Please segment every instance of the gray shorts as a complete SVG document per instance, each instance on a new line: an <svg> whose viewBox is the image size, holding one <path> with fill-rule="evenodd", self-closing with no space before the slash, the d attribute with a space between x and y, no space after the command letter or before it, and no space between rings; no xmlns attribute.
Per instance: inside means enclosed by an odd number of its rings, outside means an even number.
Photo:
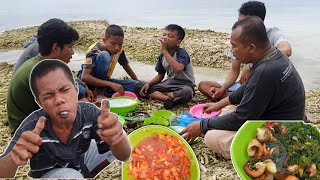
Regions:
<svg viewBox="0 0 320 180"><path fill-rule="evenodd" d="M152 93L156 91L163 92L173 92L174 97L174 101L176 101L180 103L188 103L192 98L194 94L194 87L192 82L185 80L178 80L170 78L164 81L154 85L149 88L148 93L148 94Z"/></svg>
<svg viewBox="0 0 320 180"><path fill-rule="evenodd" d="M95 167L96 167L104 161L107 160L111 163L112 162L117 159L115 157L112 153L110 149L108 152L101 154L99 154L95 139L94 141L92 139L88 150L85 154L84 159L84 163L87 167L90 173Z"/></svg>
<svg viewBox="0 0 320 180"><path fill-rule="evenodd" d="M99 154L97 146L95 140L91 140L91 142L87 152L85 154L84 159L84 163L87 167L90 173L95 167L96 167L100 164L107 159L110 163L114 161L117 158L115 158L110 149L107 153ZM78 179L80 178L84 178L82 174L78 171L74 169L70 168L55 168L42 175L41 178L60 178L64 179L69 178L74 178Z"/></svg>

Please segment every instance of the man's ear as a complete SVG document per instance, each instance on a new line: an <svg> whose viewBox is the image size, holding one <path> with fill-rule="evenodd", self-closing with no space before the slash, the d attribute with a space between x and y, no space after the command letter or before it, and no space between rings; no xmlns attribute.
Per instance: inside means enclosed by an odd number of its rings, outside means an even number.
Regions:
<svg viewBox="0 0 320 180"><path fill-rule="evenodd" d="M76 90L78 95L79 95L79 91L78 82L75 81L74 84Z"/></svg>
<svg viewBox="0 0 320 180"><path fill-rule="evenodd" d="M51 54L55 56L60 53L61 48L60 47L57 43L54 43L51 50Z"/></svg>
<svg viewBox="0 0 320 180"><path fill-rule="evenodd" d="M181 46L180 45L182 41L183 40L178 40L177 46Z"/></svg>
<svg viewBox="0 0 320 180"><path fill-rule="evenodd" d="M251 54L255 52L257 47L256 46L255 44L251 43L250 44L250 50L249 51Z"/></svg>

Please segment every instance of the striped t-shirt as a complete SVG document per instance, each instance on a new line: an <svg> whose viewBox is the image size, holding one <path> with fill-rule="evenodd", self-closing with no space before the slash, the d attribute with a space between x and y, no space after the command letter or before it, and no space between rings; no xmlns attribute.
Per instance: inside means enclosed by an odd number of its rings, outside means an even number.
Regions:
<svg viewBox="0 0 320 180"><path fill-rule="evenodd" d="M22 122L5 152L2 156L4 156L10 152L20 137L23 132L33 130L40 116L44 116L47 118L45 126L40 135L42 139L42 144L39 150L30 160L30 170L28 175L37 179L47 172L55 168L71 168L79 171L84 177L88 177L89 173L88 169L84 163L84 156L90 146L91 138L96 140L98 149L100 154L107 152L109 149L109 145L102 141L96 133L97 129L97 119L100 114L100 109L90 103L78 102L76 120L68 143L64 144L54 132L47 114L42 109L35 111L31 114Z"/></svg>

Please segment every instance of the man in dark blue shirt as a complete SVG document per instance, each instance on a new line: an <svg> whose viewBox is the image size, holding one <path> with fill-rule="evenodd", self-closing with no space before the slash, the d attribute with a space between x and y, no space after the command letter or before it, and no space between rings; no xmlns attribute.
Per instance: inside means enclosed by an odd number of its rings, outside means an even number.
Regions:
<svg viewBox="0 0 320 180"><path fill-rule="evenodd" d="M285 54L279 50L271 46L263 22L260 18L252 16L236 22L233 27L231 36L232 52L239 62L247 64L253 62L252 73L246 83L245 83L229 96L216 103L211 103L204 112L208 113L218 110L227 105L234 104L238 105L235 111L226 115L204 120L190 124L186 129L181 132L187 140L193 139L202 134L205 135L205 143L213 150L221 154L228 159L230 158L230 145L236 131L248 120L303 120L305 111L305 93L302 81L294 66Z"/></svg>

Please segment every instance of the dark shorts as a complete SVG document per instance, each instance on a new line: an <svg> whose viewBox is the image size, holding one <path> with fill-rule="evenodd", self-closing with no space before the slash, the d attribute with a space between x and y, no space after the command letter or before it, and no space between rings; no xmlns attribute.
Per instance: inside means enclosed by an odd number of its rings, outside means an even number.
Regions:
<svg viewBox="0 0 320 180"><path fill-rule="evenodd" d="M194 87L193 83L187 80L180 80L172 79L168 79L164 81L154 85L150 87L147 93L148 94L150 94L156 91L163 92L173 92L174 98L173 100L180 103L187 103L191 100L195 93L194 92ZM144 84L143 83L139 83L138 88L138 90L140 90Z"/></svg>

